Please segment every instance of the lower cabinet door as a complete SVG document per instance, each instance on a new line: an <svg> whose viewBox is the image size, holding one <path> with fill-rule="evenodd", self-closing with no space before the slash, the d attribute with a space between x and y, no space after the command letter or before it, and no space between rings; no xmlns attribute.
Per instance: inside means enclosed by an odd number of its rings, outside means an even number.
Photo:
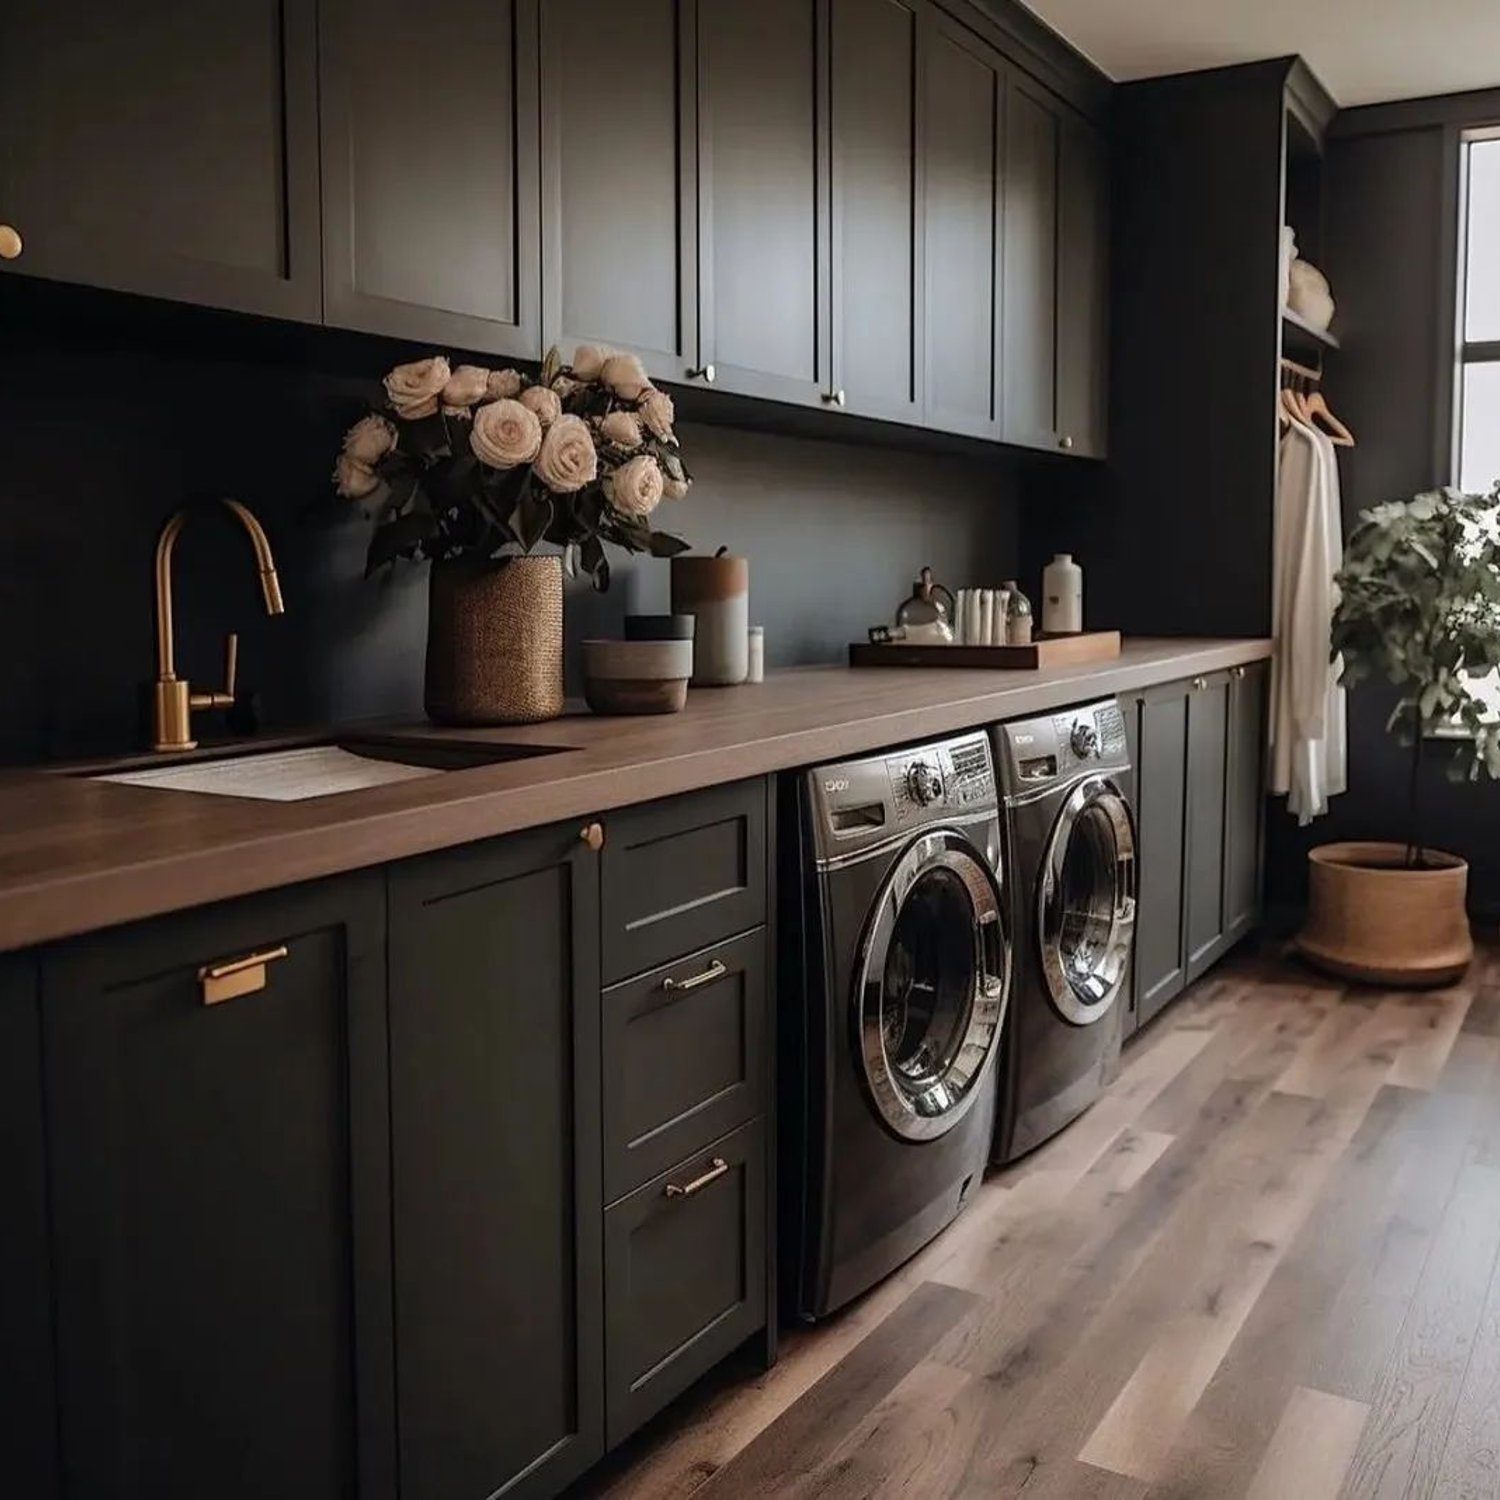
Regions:
<svg viewBox="0 0 1500 1500"><path fill-rule="evenodd" d="M476 1500L553 1495L603 1452L603 1385L599 1071L598 860L571 825L474 845L396 866L390 872L391 1103L398 1420L402 1500Z"/></svg>
<svg viewBox="0 0 1500 1500"><path fill-rule="evenodd" d="M765 1249L766 1175L763 1121L747 1123L610 1207L605 1215L608 1442L617 1444L761 1326L766 1318Z"/></svg>
<svg viewBox="0 0 1500 1500"><path fill-rule="evenodd" d="M1183 988L1183 887L1186 814L1187 685L1179 683L1146 690L1136 701L1133 754L1136 786L1135 808L1138 832L1138 898L1134 964L1135 1021L1138 1026L1150 1020Z"/></svg>
<svg viewBox="0 0 1500 1500"><path fill-rule="evenodd" d="M1185 893L1186 979L1190 984L1220 957L1226 946L1225 894L1226 798L1228 763L1229 675L1224 672L1193 679L1188 697L1187 754L1187 834L1184 867Z"/></svg>
<svg viewBox="0 0 1500 1500"><path fill-rule="evenodd" d="M1257 923L1261 909L1265 767L1267 669L1263 661L1230 669L1225 846L1224 898L1226 946L1237 941Z"/></svg>
<svg viewBox="0 0 1500 1500"><path fill-rule="evenodd" d="M65 1495L82 1500L248 1500L394 1497L384 923L382 877L374 873L271 893L61 946L43 960L41 1010L53 1223L57 1361Z"/></svg>

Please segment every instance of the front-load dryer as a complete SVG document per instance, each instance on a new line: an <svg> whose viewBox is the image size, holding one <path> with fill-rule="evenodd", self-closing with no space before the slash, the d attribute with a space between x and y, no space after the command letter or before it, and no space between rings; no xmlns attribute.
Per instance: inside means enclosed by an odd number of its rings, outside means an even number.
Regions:
<svg viewBox="0 0 1500 1500"><path fill-rule="evenodd" d="M1105 1089L1117 1070L1135 926L1136 882L1131 770L1123 714L1113 699L998 727L993 737L1005 819L1015 940L1012 1013L1003 1068L1005 1101L996 1135L995 1161L1009 1162L1038 1146L1087 1109Z"/></svg>
<svg viewBox="0 0 1500 1500"><path fill-rule="evenodd" d="M996 1116L996 1066L1009 992L1009 915L1000 875L1001 827L988 735L980 733L823 768L783 781L779 837L781 847L779 1200L782 1287L791 1312L811 1320L833 1311L899 1266L957 1216L985 1169Z"/></svg>

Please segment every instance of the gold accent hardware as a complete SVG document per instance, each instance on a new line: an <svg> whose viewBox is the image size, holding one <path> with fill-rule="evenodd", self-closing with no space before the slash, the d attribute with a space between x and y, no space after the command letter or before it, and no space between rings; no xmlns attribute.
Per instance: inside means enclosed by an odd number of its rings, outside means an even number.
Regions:
<svg viewBox="0 0 1500 1500"><path fill-rule="evenodd" d="M687 979L677 980L670 977L663 980L661 988L665 991L676 993L688 993L723 978L729 972L722 961L714 960L705 970Z"/></svg>
<svg viewBox="0 0 1500 1500"><path fill-rule="evenodd" d="M1242 665L1236 665L1231 670L1231 675L1234 680L1243 680L1246 675L1246 668Z"/></svg>
<svg viewBox="0 0 1500 1500"><path fill-rule="evenodd" d="M1202 691L1206 689L1208 685L1206 677L1199 676L1194 678L1192 684L1195 691Z"/></svg>
<svg viewBox="0 0 1500 1500"><path fill-rule="evenodd" d="M580 831L580 838L592 852L598 853L605 846L605 831L602 824L596 821L584 825Z"/></svg>
<svg viewBox="0 0 1500 1500"><path fill-rule="evenodd" d="M1074 444L1074 438L1070 435L1062 435L1059 440L1059 445L1062 450L1071 450Z"/></svg>
<svg viewBox="0 0 1500 1500"><path fill-rule="evenodd" d="M266 984L266 966L288 956L288 949L285 943L240 957L201 967L198 972L202 1004L210 1006L263 990Z"/></svg>
<svg viewBox="0 0 1500 1500"><path fill-rule="evenodd" d="M665 1196L669 1198L687 1198L693 1196L729 1172L731 1166L723 1157L711 1157L709 1169L701 1175L684 1185L669 1183L665 1188Z"/></svg>
<svg viewBox="0 0 1500 1500"><path fill-rule="evenodd" d="M716 367L712 362L699 367L691 368L686 371L687 378L692 380L701 379L708 384L716 383Z"/></svg>
<svg viewBox="0 0 1500 1500"><path fill-rule="evenodd" d="M197 746L190 729L193 710L231 707L234 701L238 646L237 636L231 635L226 642L226 686L220 691L194 694L187 681L176 676L172 589L172 563L176 542L190 514L185 509L170 517L159 537L155 559L157 675L153 691L153 746L156 751L188 751ZM267 615L281 615L285 610L271 547L262 526L245 505L227 497L223 503L247 531L254 552L258 576Z"/></svg>
<svg viewBox="0 0 1500 1500"><path fill-rule="evenodd" d="M12 226L8 224L0 224L0 259L9 260L17 259L21 255L23 247L22 239L18 231Z"/></svg>
<svg viewBox="0 0 1500 1500"><path fill-rule="evenodd" d="M842 389L823 393L823 401L827 404L835 405L841 408L846 405L846 392Z"/></svg>

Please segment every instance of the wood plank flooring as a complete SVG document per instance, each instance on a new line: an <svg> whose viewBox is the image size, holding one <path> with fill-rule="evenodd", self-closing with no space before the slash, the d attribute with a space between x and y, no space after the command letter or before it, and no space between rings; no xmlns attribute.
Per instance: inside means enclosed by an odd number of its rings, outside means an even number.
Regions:
<svg viewBox="0 0 1500 1500"><path fill-rule="evenodd" d="M680 1400L578 1491L618 1500L754 1497L1082 1500L1345 1500L1392 1496L1500 1497L1500 948L1487 945L1461 985L1426 994L1344 989L1273 956L1238 955L1205 979L1129 1048L1110 1094L1051 1144L985 1183L962 1218L895 1276L829 1323L785 1332L781 1362L767 1373L732 1366Z"/></svg>

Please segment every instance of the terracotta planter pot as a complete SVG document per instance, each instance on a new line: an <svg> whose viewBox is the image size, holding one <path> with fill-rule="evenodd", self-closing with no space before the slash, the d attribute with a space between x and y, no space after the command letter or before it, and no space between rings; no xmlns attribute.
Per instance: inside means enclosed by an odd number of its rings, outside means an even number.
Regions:
<svg viewBox="0 0 1500 1500"><path fill-rule="evenodd" d="M445 725L527 724L557 717L563 710L563 576L559 557L513 558L496 565L456 560L436 563L431 567L424 706L430 718Z"/></svg>
<svg viewBox="0 0 1500 1500"><path fill-rule="evenodd" d="M1459 978L1469 966L1474 949L1466 912L1467 862L1455 856L1427 849L1427 868L1406 869L1404 844L1347 842L1321 846L1310 851L1310 900L1306 925L1295 941L1298 951L1316 966L1345 978L1394 987L1443 985Z"/></svg>

